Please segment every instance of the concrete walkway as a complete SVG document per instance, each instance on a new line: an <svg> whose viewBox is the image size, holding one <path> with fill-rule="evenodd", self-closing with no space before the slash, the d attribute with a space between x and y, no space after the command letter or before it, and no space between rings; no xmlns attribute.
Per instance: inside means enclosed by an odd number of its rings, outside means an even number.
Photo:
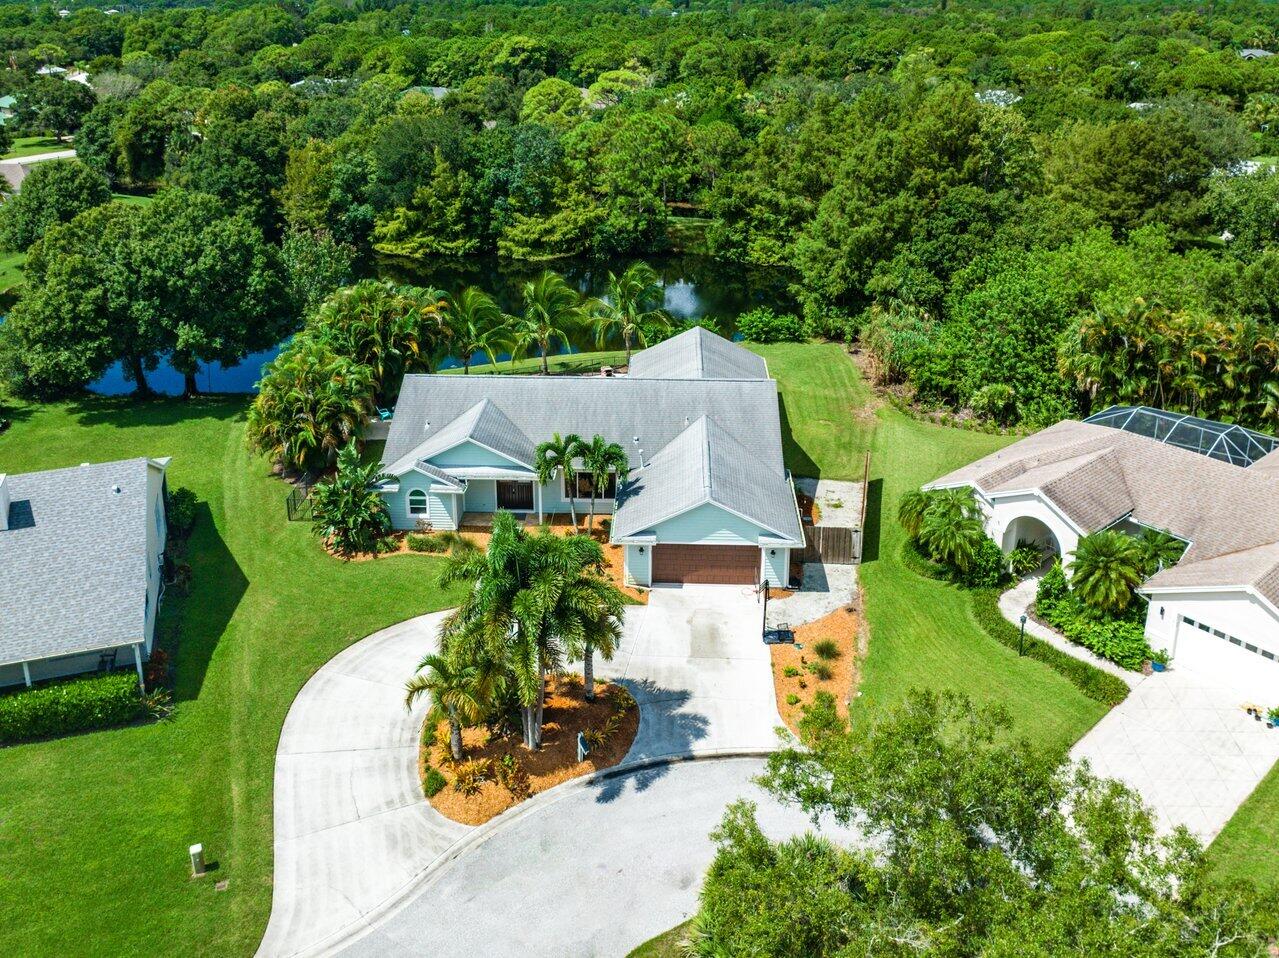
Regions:
<svg viewBox="0 0 1279 958"><path fill-rule="evenodd" d="M769 602L767 616L769 629L785 623L794 628L820 619L853 603L857 592L856 566L818 563L804 563L801 590L787 597L774 599Z"/></svg>
<svg viewBox="0 0 1279 958"><path fill-rule="evenodd" d="M1133 672L1095 654L1082 646L1071 642L1054 630L1027 617L1026 632L1050 644L1061 651L1121 679L1133 689L1143 682L1143 675L1138 672ZM1006 619L1014 625L1020 627L1020 616L1028 612L1035 600L1040 576L1034 574L1024 579L1015 586L1002 594L999 601L1000 610Z"/></svg>
<svg viewBox="0 0 1279 958"><path fill-rule="evenodd" d="M274 894L270 920L258 955L281 956L310 953L355 924L407 887L469 829L438 815L424 799L416 771L418 732L428 703L421 699L411 713L404 708L404 684L426 652L435 649L441 612L402 622L356 643L325 664L303 687L286 718L277 752L274 786Z"/></svg>
<svg viewBox="0 0 1279 958"><path fill-rule="evenodd" d="M434 871L418 896L341 953L352 958L429 955L435 958L476 956L621 956L648 939L686 920L696 908L698 891L715 851L709 834L720 823L726 805L742 796L757 803L760 826L775 840L811 829L808 819L798 810L781 806L751 782L764 768L759 759L721 759L675 764L654 777L655 769L571 783L532 799L495 829ZM856 835L835 827L827 833L840 842L856 841Z"/></svg>

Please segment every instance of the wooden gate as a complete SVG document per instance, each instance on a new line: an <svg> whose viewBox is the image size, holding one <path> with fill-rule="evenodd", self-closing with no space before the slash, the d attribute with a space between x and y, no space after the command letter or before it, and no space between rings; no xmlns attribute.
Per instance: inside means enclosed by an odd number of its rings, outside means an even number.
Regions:
<svg viewBox="0 0 1279 958"><path fill-rule="evenodd" d="M805 531L806 545L801 555L801 562L821 562L831 564L854 564L860 560L860 530L854 528L822 525L820 526L806 526Z"/></svg>

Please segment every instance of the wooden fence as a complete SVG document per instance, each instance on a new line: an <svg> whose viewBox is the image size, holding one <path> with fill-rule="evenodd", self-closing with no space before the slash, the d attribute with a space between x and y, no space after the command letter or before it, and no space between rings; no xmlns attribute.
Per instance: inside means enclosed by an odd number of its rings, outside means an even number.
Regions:
<svg viewBox="0 0 1279 958"><path fill-rule="evenodd" d="M854 528L822 525L823 526L806 526L805 531L806 545L800 557L803 563L818 562L833 564L854 564L860 560L861 535L859 530Z"/></svg>

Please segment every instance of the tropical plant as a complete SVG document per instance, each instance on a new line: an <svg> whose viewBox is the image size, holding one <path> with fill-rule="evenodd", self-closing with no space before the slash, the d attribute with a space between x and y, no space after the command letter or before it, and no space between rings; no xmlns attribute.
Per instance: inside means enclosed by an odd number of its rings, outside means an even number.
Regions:
<svg viewBox="0 0 1279 958"><path fill-rule="evenodd" d="M588 701L595 701L594 656L596 652L609 662L616 653L622 634L621 624L624 602L622 594L608 582L599 577L587 577L581 584L581 599L593 607L596 614L582 617L580 633L572 639L568 648L569 653L583 660L584 699Z"/></svg>
<svg viewBox="0 0 1279 958"><path fill-rule="evenodd" d="M898 517L905 531L933 560L944 563L962 575L968 572L983 551L983 543L987 540L976 501L971 489L964 487L939 490L910 492L905 495L899 505Z"/></svg>
<svg viewBox="0 0 1279 958"><path fill-rule="evenodd" d="M567 649L601 641L612 626L606 621L620 614L621 600L613 586L602 578L603 553L598 543L585 536L560 536L545 530L534 534L527 533L509 512L495 514L492 535L486 552L451 554L445 561L440 584L467 583L470 587L458 608L444 622L440 633L445 651L468 660L478 656L500 664L519 703L525 746L533 751L540 748L547 672L562 667Z"/></svg>
<svg viewBox="0 0 1279 958"><path fill-rule="evenodd" d="M1020 542L1007 556L1007 563L1009 572L1018 579L1037 569L1043 561L1043 554L1039 547L1024 542Z"/></svg>
<svg viewBox="0 0 1279 958"><path fill-rule="evenodd" d="M522 285L522 293L525 309L523 316L513 322L513 331L519 351L523 352L535 347L539 355L542 375L549 374L548 357L555 343L570 344L584 321L584 312L581 296L558 274L548 270Z"/></svg>
<svg viewBox="0 0 1279 958"><path fill-rule="evenodd" d="M1075 594L1086 606L1105 613L1119 613L1126 609L1133 597L1133 591L1143 580L1143 552L1137 541L1131 537L1112 530L1103 530L1081 538L1076 549L1072 554L1071 585Z"/></svg>
<svg viewBox="0 0 1279 958"><path fill-rule="evenodd" d="M671 318L662 307L664 300L664 289L656 272L645 263L635 262L619 276L610 271L605 298L592 303L597 346L602 349L614 334L620 338L625 350L626 362L629 366L634 344L647 347L649 332L655 332L660 335L671 329Z"/></svg>
<svg viewBox="0 0 1279 958"><path fill-rule="evenodd" d="M580 444L577 453L590 477L591 487L591 505L588 525L592 531L598 493L606 488L611 477L615 477L616 486L620 486L629 469L629 461L626 452L619 444L608 442L603 436L595 435L591 440Z"/></svg>
<svg viewBox="0 0 1279 958"><path fill-rule="evenodd" d="M515 344L507 319L495 301L487 292L470 285L451 300L448 309L448 321L451 333L451 347L462 361L464 374L468 374L473 355L482 352L492 364L496 364L498 352L511 350Z"/></svg>
<svg viewBox="0 0 1279 958"><path fill-rule="evenodd" d="M571 433L562 437L557 431L550 440L540 443L535 450L535 470L538 483L544 485L562 477L573 486L568 497L573 530L577 531L577 524L575 508L575 461L580 457L583 441L579 436Z"/></svg>
<svg viewBox="0 0 1279 958"><path fill-rule="evenodd" d="M898 520L908 538L913 540L918 538L922 524L931 504L933 493L916 488L904 494L899 502L898 511Z"/></svg>
<svg viewBox="0 0 1279 958"><path fill-rule="evenodd" d="M418 672L406 685L406 710L423 694L429 695L431 706L425 718L426 723L433 724L446 719L450 732L450 753L455 763L462 760L462 727L480 723L499 695L503 676L499 670L484 668L483 660L463 662L445 655L429 654L419 663Z"/></svg>
<svg viewBox="0 0 1279 958"><path fill-rule="evenodd" d="M346 445L338 455L336 475L328 481L317 484L311 492L313 530L342 555L375 551L378 544L391 530L391 518L384 499L376 489L376 484L388 478L376 462L362 464L360 452L355 442Z"/></svg>
<svg viewBox="0 0 1279 958"><path fill-rule="evenodd" d="M258 393L248 411L246 437L249 447L288 468L310 469L332 463L338 450L359 436L373 408L374 374L368 366L336 354L330 347L301 339L290 346L272 362L257 385Z"/></svg>
<svg viewBox="0 0 1279 958"><path fill-rule="evenodd" d="M1145 529L1137 539L1142 558L1142 571L1147 578L1162 569L1177 564L1186 548L1185 542L1160 530Z"/></svg>

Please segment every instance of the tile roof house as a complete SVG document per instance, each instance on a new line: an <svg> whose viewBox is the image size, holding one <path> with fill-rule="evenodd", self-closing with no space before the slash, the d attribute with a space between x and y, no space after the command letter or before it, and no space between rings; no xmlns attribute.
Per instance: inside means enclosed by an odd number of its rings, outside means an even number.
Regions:
<svg viewBox="0 0 1279 958"><path fill-rule="evenodd" d="M803 547L804 538L790 477L783 464L777 389L762 358L699 327L634 355L628 375L590 377L406 375L383 454L383 470L393 478L381 487L397 528L453 529L499 508L540 518L590 509L590 477L582 473L539 484L535 474L536 446L554 435L601 436L625 449L631 468L600 491L595 508L613 514L611 540L625 547L627 581L644 586L654 582L787 583L790 549Z"/></svg>
<svg viewBox="0 0 1279 958"><path fill-rule="evenodd" d="M988 533L1008 552L1021 541L1046 543L1068 563L1081 537L1103 529L1164 531L1188 544L1180 561L1153 574L1137 591L1149 601L1146 630L1152 648L1164 648L1183 661L1232 661L1244 669L1273 668L1279 684L1279 451L1231 462L1206 449L1195 451L1159 438L1101 424L1068 419L929 483L926 488L972 487L985 516ZM1105 423L1114 419L1113 410L1093 418ZM1230 428L1204 422L1222 434ZM1164 415L1151 409L1137 412Z"/></svg>
<svg viewBox="0 0 1279 958"><path fill-rule="evenodd" d="M110 667L132 665L140 671L153 646L156 615L162 594L161 564L167 533L165 477L168 461L141 458L0 477L0 687Z"/></svg>

